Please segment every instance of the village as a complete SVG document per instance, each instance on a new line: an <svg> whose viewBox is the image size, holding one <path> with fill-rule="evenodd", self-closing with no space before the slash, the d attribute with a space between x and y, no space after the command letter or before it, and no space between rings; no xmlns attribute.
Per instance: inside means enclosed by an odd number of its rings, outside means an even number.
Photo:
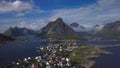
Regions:
<svg viewBox="0 0 120 68"><path fill-rule="evenodd" d="M110 53L103 50L100 50L99 47L91 46L84 46L77 43L78 42L74 40L60 41L52 40L47 46L43 46L37 47L37 52L41 55L32 57L27 57L22 60L18 60L13 62L5 67L3 68L91 68L95 63L95 61L90 61L89 58L94 58L99 57L99 54L98 53L110 54Z"/></svg>

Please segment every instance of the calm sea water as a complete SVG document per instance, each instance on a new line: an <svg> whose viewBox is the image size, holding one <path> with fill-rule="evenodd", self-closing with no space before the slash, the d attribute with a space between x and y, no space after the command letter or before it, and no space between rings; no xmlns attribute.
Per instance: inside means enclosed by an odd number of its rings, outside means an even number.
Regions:
<svg viewBox="0 0 120 68"><path fill-rule="evenodd" d="M6 65L10 63L15 60L19 59L23 59L23 58L31 56L36 56L40 54L35 50L37 50L36 48L42 45L47 45L47 42L42 42L38 39L35 39L38 41L30 41L17 44L15 43L6 44L2 46L0 46L0 67L4 65ZM120 68L119 64L120 62L120 57L119 59L120 55L119 51L120 53L120 48L112 48L114 49L110 48L109 49L105 48L108 50L112 51L113 53L113 55L103 55L98 59L95 60L99 63L97 63L95 68ZM99 41L95 42L97 41L85 42L81 42L81 44L90 44L90 45L92 44L97 45L101 45L99 46L104 45L111 45L120 44L120 40L116 41ZM114 65L110 67L106 67L109 66L112 65Z"/></svg>
<svg viewBox="0 0 120 68"><path fill-rule="evenodd" d="M102 46L111 45L115 45L120 44L120 39L114 40L116 39L112 40L108 40L96 41L91 41L83 42L79 42L80 44L91 45L98 45Z"/></svg>
<svg viewBox="0 0 120 68"><path fill-rule="evenodd" d="M120 47L113 47L111 48L105 48L103 49L111 52L112 52L112 55L101 55L99 58L95 59L96 63L93 68L120 68Z"/></svg>
<svg viewBox="0 0 120 68"><path fill-rule="evenodd" d="M35 42L26 42L17 44L15 43L7 44L0 46L0 67L8 64L15 60L20 59L22 59L26 57L35 56L39 55L40 54L36 51L37 49L37 47L45 45L47 45L47 42L33 41Z"/></svg>

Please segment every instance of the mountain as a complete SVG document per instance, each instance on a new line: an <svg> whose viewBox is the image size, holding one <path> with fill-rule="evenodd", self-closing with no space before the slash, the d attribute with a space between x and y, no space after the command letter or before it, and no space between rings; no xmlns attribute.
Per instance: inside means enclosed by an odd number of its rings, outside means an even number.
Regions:
<svg viewBox="0 0 120 68"><path fill-rule="evenodd" d="M24 28L12 27L11 27L5 31L4 34L4 35L9 36L22 36L31 35L35 34L35 31L30 29Z"/></svg>
<svg viewBox="0 0 120 68"><path fill-rule="evenodd" d="M6 36L2 34L0 34L0 44L2 42L9 41L13 41L14 39L8 36Z"/></svg>
<svg viewBox="0 0 120 68"><path fill-rule="evenodd" d="M74 29L74 31L78 32L82 32L86 31L86 28L82 26L77 23L72 23L71 22L70 27Z"/></svg>
<svg viewBox="0 0 120 68"><path fill-rule="evenodd" d="M101 35L105 37L115 37L115 38L119 37L120 39L120 21L116 21L114 22L113 22L105 24L105 25L102 30L100 30L97 34L97 35Z"/></svg>
<svg viewBox="0 0 120 68"><path fill-rule="evenodd" d="M104 25L96 25L92 27L89 32L93 35L94 35L103 29Z"/></svg>
<svg viewBox="0 0 120 68"><path fill-rule="evenodd" d="M63 18L59 18L55 21L53 21L47 24L46 26L41 29L37 35L40 36L48 37L53 38L61 38L59 39L63 38L61 39L68 38L79 38L76 32L69 26L65 23L64 22L62 19Z"/></svg>
<svg viewBox="0 0 120 68"><path fill-rule="evenodd" d="M97 31L102 30L104 26L105 25L96 25L92 27L92 30Z"/></svg>

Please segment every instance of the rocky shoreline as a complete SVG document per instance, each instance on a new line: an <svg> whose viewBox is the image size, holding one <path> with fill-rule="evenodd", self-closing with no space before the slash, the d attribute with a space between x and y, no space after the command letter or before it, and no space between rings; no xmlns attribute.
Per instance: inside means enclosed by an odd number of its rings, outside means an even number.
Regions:
<svg viewBox="0 0 120 68"><path fill-rule="evenodd" d="M100 50L99 54L95 54L87 56L87 57L85 58L89 60L87 62L84 67L87 68L91 68L95 65L96 61L90 60L89 59L91 58L99 58L100 56L100 54L106 54L111 55L112 53L108 51L101 49L104 48L108 48L115 47L119 47L120 45L111 45L107 46L96 46L98 50Z"/></svg>
<svg viewBox="0 0 120 68"><path fill-rule="evenodd" d="M90 60L88 59L95 58L99 58L100 56L100 54L109 54L109 55L113 53L100 49L102 48L95 46L96 49L100 51L95 53L94 53L85 57L87 60L87 61L84 65L85 68L91 68L95 65L96 61Z"/></svg>

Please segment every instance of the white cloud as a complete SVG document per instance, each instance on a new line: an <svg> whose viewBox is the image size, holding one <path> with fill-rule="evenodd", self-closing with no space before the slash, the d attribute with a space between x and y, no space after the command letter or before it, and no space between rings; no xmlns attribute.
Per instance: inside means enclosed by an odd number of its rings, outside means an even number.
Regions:
<svg viewBox="0 0 120 68"><path fill-rule="evenodd" d="M44 11L42 10L37 6L35 4L32 0L24 1L19 0L11 1L7 1L3 0L1 1L0 2L0 14L3 14L11 12L15 14L16 14L17 17L23 16L28 13L34 13L32 12L36 13L40 13Z"/></svg>
<svg viewBox="0 0 120 68"><path fill-rule="evenodd" d="M62 17L66 22L70 23L74 22L78 22L78 23L87 27L90 27L96 24L102 24L113 21L120 20L120 8L117 7L120 6L120 0L98 0L97 2L91 5L89 5L85 7L74 8L68 9L63 9L53 10L53 13L50 19L53 20L54 20L59 17Z"/></svg>
<svg viewBox="0 0 120 68"><path fill-rule="evenodd" d="M26 15L23 13L19 13L15 15L18 17L20 17Z"/></svg>
<svg viewBox="0 0 120 68"><path fill-rule="evenodd" d="M93 25L99 24L103 24L108 22L117 21L115 20L120 20L120 7L119 9L120 3L119 5L120 1L120 0L99 0L95 3L87 6L83 6L78 8L61 9L57 9L53 10L45 11L46 16L51 16L49 17L39 17L36 19L32 19L28 17L16 18L15 19L13 18L5 19L7 18L0 19L0 23L8 23L4 25L6 26L5 27L1 26L0 28L5 28L6 30L6 27L15 26L25 27L33 29L39 29L45 26L49 21L54 20L59 17L62 17L64 19L65 23L69 23L68 24L73 22L77 22L81 25L88 27L95 26ZM36 12L40 13L43 11L39 10L39 7L36 7L32 1L28 2L23 2L19 0L17 0L13 2L6 2L4 1L0 2L0 13L17 12L19 12L15 15L18 16L16 17L23 16L27 13L32 13L34 11L35 11L34 13ZM23 3L24 7L19 6L21 5L22 5ZM34 10L33 11L34 8L35 7L38 9ZM16 4L16 8L15 6ZM18 8L19 7L19 10ZM29 11L30 10L32 11ZM24 12L25 11L27 12ZM23 12L25 13L22 13Z"/></svg>
<svg viewBox="0 0 120 68"><path fill-rule="evenodd" d="M20 12L28 10L31 10L33 6L30 2L23 2L19 0L17 0L12 2L2 1L0 3L0 13L13 12L13 11L16 12Z"/></svg>
<svg viewBox="0 0 120 68"><path fill-rule="evenodd" d="M103 8L119 8L120 4L120 0L98 0L98 4Z"/></svg>
<svg viewBox="0 0 120 68"><path fill-rule="evenodd" d="M19 23L20 28L21 27L25 27L26 23L27 25L26 21L23 21Z"/></svg>
<svg viewBox="0 0 120 68"><path fill-rule="evenodd" d="M18 27L26 27L32 29L37 29L37 27L36 23L32 23L25 21L21 21L18 25Z"/></svg>
<svg viewBox="0 0 120 68"><path fill-rule="evenodd" d="M18 22L20 23L16 26L20 27L24 27L32 29L38 30L47 24L48 21L43 19L39 19L41 20L37 20L33 22L25 21Z"/></svg>

